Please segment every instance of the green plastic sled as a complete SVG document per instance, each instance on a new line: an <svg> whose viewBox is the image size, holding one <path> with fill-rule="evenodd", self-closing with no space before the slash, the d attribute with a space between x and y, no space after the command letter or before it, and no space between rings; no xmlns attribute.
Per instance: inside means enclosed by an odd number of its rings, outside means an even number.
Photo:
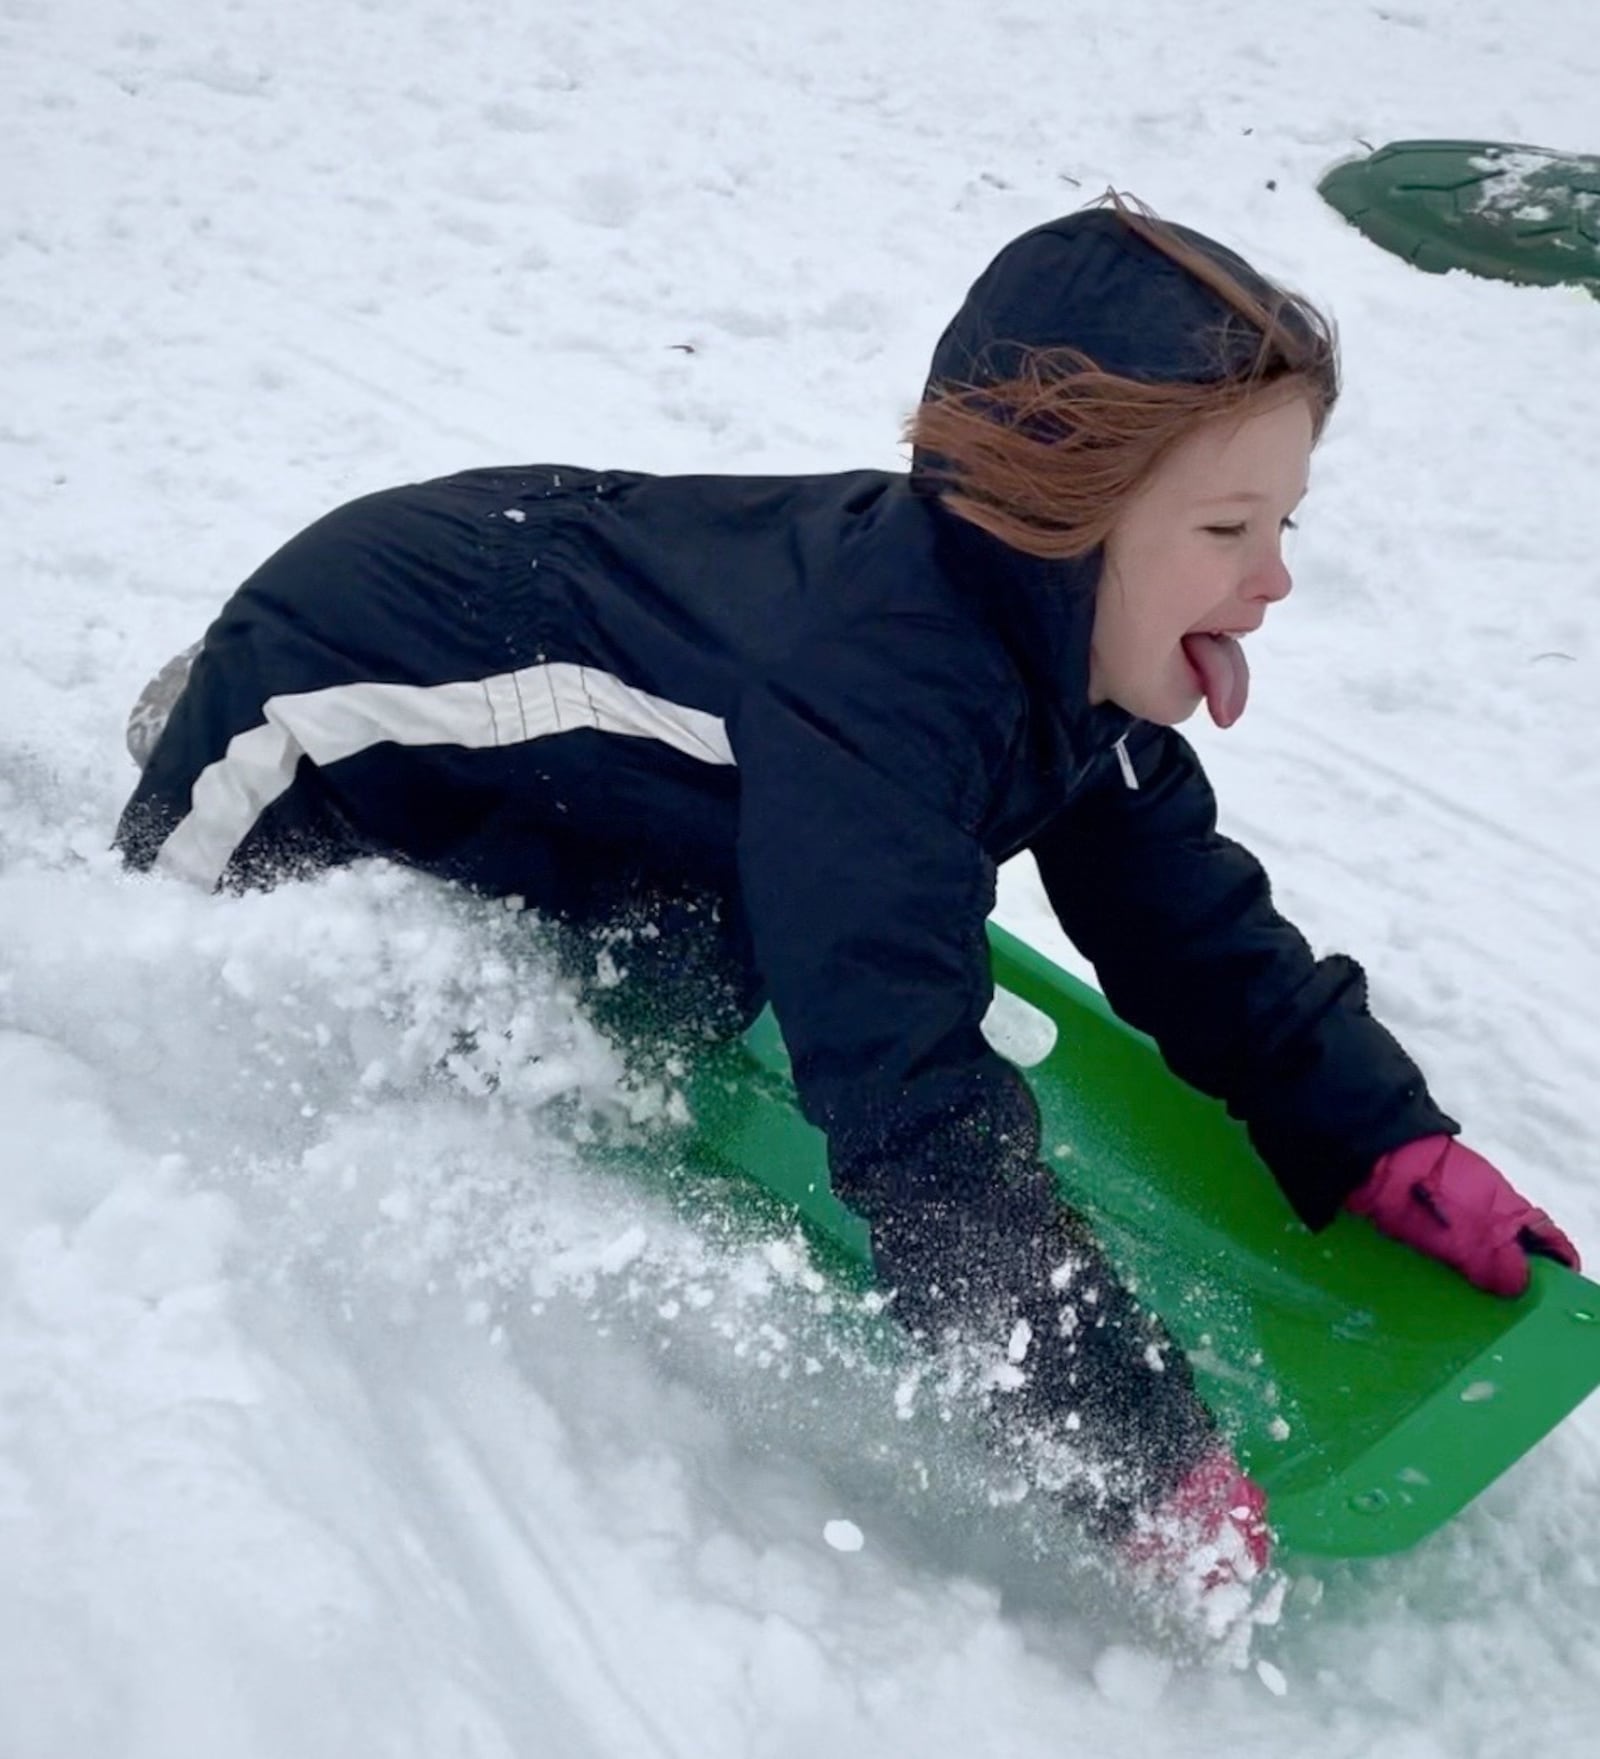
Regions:
<svg viewBox="0 0 1600 1759"><path fill-rule="evenodd" d="M1363 158L1336 165L1320 182L1319 192L1366 236L1419 268L1435 273L1460 268L1483 276L1535 284L1574 284L1600 296L1600 157L1564 154L1537 147L1452 140L1418 140L1391 143Z"/></svg>
<svg viewBox="0 0 1600 1759"><path fill-rule="evenodd" d="M1091 1215L1108 1252L1191 1353L1204 1395L1224 1421L1249 1469L1267 1489L1281 1548L1298 1556L1343 1558L1398 1552L1439 1529L1600 1385L1600 1287L1546 1260L1534 1263L1531 1291L1515 1302L1479 1294L1451 1272L1346 1217L1315 1237L1295 1220L1245 1136L1223 1109L1169 1074L1150 1041L1115 1018L1099 995L997 926L989 928L997 987L1054 1023L1054 1047L1026 1072L1041 1106L1046 1154L1059 1169L1063 1194ZM781 1039L769 1013L737 1044L709 1056L690 1082L692 1180L755 1182L797 1214L843 1269L870 1269L867 1229L829 1190L822 1136L798 1115Z"/></svg>

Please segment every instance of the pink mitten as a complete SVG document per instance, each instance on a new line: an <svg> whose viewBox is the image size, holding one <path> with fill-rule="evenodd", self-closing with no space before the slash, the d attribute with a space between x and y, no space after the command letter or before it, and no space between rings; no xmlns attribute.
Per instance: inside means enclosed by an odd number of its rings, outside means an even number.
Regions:
<svg viewBox="0 0 1600 1759"><path fill-rule="evenodd" d="M1268 1568L1272 1541L1266 1518L1266 1495L1224 1448L1201 1458L1155 1510L1140 1515L1131 1534L1122 1543L1126 1562L1160 1580L1192 1579L1202 1593L1231 1582L1248 1583Z"/></svg>
<svg viewBox="0 0 1600 1759"><path fill-rule="evenodd" d="M1384 1233L1451 1266L1479 1288L1505 1297L1521 1294L1529 1282L1528 1252L1551 1257L1577 1270L1580 1257L1571 1242L1549 1217L1522 1197L1491 1163L1452 1137L1437 1135L1416 1140L1381 1156L1370 1178L1346 1199L1346 1208L1371 1220Z"/></svg>

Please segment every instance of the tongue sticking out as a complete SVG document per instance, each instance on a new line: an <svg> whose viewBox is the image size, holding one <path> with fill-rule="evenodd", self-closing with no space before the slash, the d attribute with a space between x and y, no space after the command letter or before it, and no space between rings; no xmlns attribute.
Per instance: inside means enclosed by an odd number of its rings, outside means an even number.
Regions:
<svg viewBox="0 0 1600 1759"><path fill-rule="evenodd" d="M1231 727L1244 712L1249 690L1249 668L1239 641L1224 635L1190 634L1183 638L1183 649L1204 690L1208 709L1215 724L1220 728Z"/></svg>

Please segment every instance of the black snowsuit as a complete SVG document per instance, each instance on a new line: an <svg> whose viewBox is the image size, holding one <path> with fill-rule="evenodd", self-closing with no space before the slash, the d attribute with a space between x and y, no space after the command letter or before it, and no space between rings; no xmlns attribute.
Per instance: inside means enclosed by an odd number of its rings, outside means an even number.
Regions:
<svg viewBox="0 0 1600 1759"><path fill-rule="evenodd" d="M117 832L128 860L211 884L255 880L292 865L379 853L527 903L571 925L601 924L651 898L710 934L736 1020L769 998L788 1042L802 1108L827 1134L835 1189L871 1220L879 1269L911 1324L934 1331L1030 1322L1028 1401L1049 1415L1075 1412L1085 1445L1126 1452L1137 1462L1111 1517L1166 1488L1208 1442L1208 1423L1182 1366L1153 1373L1145 1346L1160 1333L1104 1273L1096 1326L1065 1324L1051 1269L1095 1250L1039 1161L1036 1113L1024 1082L979 1031L992 992L984 930L1000 861L1031 849L1055 911L1123 1017L1151 1034L1178 1075L1229 1104L1305 1223L1324 1226L1384 1149L1455 1125L1432 1104L1418 1070L1367 1010L1361 971L1341 956L1318 961L1273 905L1259 864L1216 831L1213 797L1192 749L1177 733L1086 702L1097 557L1063 564L1024 557L944 509L921 462L911 476L868 471L807 478L657 477L546 466L480 470L365 497L310 526L248 579L219 614ZM1016 241L979 282L940 346L931 383L1004 374L1018 346L1076 340L1111 370L1190 377L1203 371L1192 336L1219 318L1211 296L1104 215L1075 216Z"/></svg>

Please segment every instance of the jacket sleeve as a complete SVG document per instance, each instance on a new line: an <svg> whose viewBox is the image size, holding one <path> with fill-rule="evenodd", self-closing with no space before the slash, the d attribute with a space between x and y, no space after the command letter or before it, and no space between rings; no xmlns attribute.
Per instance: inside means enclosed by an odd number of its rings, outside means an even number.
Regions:
<svg viewBox="0 0 1600 1759"><path fill-rule="evenodd" d="M1273 906L1267 876L1255 858L1216 829L1216 801L1195 752L1179 734L1163 727L1135 744L1139 789L1128 788L1114 771L1066 808L1033 845L1045 889L1067 935L1094 965L1108 999L1121 1017L1152 1036L1170 1067L1194 1087L1227 1103L1302 1220L1315 1229L1327 1225L1382 1152L1416 1137L1460 1128L1434 1105L1417 1065L1368 1010L1364 972L1347 956L1315 958L1305 939Z"/></svg>
<svg viewBox="0 0 1600 1759"><path fill-rule="evenodd" d="M980 1027L993 992L984 922L994 896L994 866L973 831L987 796L988 729L957 720L964 697L942 676L939 644L914 627L899 630L891 668L874 679L868 656L857 643L822 656L828 702L770 685L749 693L730 729L741 776L740 878L755 954L790 1052L802 1110L827 1134L833 1189L869 1221L878 1274L914 1334L975 1344L1004 1359L1010 1339L1029 1338L1015 1409L1052 1425L1064 1418L1097 1469L1091 1517L1114 1527L1181 1476L1214 1434L1185 1362L1155 1318L1136 1306L1040 1162L1038 1112L1022 1075L988 1046Z"/></svg>
<svg viewBox="0 0 1600 1759"><path fill-rule="evenodd" d="M980 1027L993 993L984 924L994 897L995 867L972 831L985 795L983 729L960 724L939 631L907 626L896 633L900 674L873 653L875 631L845 638L786 669L810 688L767 684L750 691L729 728L740 773L739 874L756 960L784 1034L803 1112L828 1135L833 1175L841 1196L870 1210L876 1200L919 1193L967 1197L1015 1158L1027 1163L1037 1147L1030 1102L1020 1076L988 1046ZM967 1118L965 1156L944 1153L938 1138L956 1113Z"/></svg>

